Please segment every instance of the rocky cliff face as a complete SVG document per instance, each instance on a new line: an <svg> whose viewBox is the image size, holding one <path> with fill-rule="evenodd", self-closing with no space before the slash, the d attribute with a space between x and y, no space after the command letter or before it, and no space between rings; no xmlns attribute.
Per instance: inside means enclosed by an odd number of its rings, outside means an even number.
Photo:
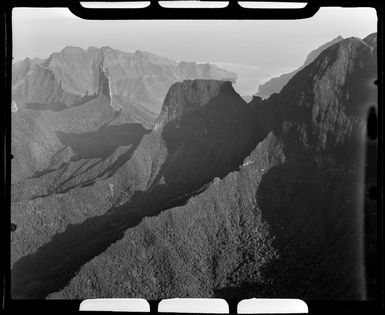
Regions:
<svg viewBox="0 0 385 315"><path fill-rule="evenodd" d="M287 84L292 77L302 69L311 63L319 56L321 52L343 39L340 35L338 37L326 43L314 50L310 52L305 61L303 65L297 69L289 73L283 74L281 76L273 78L264 83L259 86L257 95L266 98L275 93L279 93L283 87Z"/></svg>
<svg viewBox="0 0 385 315"><path fill-rule="evenodd" d="M172 186L176 189L190 191L198 188L216 176L223 177L230 171L239 167L243 159L252 149L258 136L256 134L261 131L256 123L247 119L255 114L255 108L245 102L234 90L230 82L197 80L174 83L166 96L162 111L157 121L153 133L143 140L145 145L149 141L149 146L156 147L156 143L164 143L163 148L167 153L166 159L160 161L159 157L165 154L153 154L157 159L153 165L160 165L160 169L155 168L150 171L157 176L151 178L151 186L156 185L160 181Z"/></svg>
<svg viewBox="0 0 385 315"><path fill-rule="evenodd" d="M363 260L362 208L362 191L366 111L369 105L376 104L376 35L372 34L363 40L355 38L345 39L327 49L291 79L281 92L265 101L256 96L248 105L234 91L229 82L197 80L175 83L167 94L154 131L143 136L135 149L114 172L84 186L74 188L55 198L84 200L88 194L101 199L98 216L86 209L93 208L89 201L80 203L76 211L59 213L51 219L50 227L55 226L60 217L61 228L48 232L56 235L39 244L21 241L28 226L17 214L13 218L19 227L13 234L13 249L18 259L13 260L12 295L21 298L45 298L142 297L152 299L171 297L206 297L210 296L235 297L300 297L306 299L365 299ZM45 229L34 226L30 235L46 234ZM43 204L54 195L36 199ZM21 252L28 250L31 255L22 257Z"/></svg>

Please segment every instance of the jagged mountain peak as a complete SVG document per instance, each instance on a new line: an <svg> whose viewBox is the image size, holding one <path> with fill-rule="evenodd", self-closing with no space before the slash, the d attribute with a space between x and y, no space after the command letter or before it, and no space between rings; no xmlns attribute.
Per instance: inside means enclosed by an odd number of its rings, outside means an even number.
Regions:
<svg viewBox="0 0 385 315"><path fill-rule="evenodd" d="M277 77L272 78L258 87L259 91L257 95L262 96L266 98L275 93L279 93L282 89L289 81L292 77L302 69L310 64L326 49L344 39L342 36L339 36L311 51L307 56L302 66L292 72L283 74Z"/></svg>
<svg viewBox="0 0 385 315"><path fill-rule="evenodd" d="M173 106L181 106L183 103L183 109L192 108L192 109L203 106L207 101L209 99L217 95L224 90L231 91L234 93L236 93L233 88L231 82L227 81L213 80L209 80L198 79L194 80L185 80L181 82L177 82L173 85L171 87L166 97L164 106L168 107ZM194 101L190 100L195 97Z"/></svg>
<svg viewBox="0 0 385 315"><path fill-rule="evenodd" d="M294 149L291 154L295 155L298 150L297 145L304 146L308 150L325 151L346 146L352 141L361 141L364 129L369 101L374 98L375 90L361 87L368 87L375 78L377 57L375 52L364 40L354 37L350 37L339 42L323 51L316 60L296 74L287 84L278 95L274 95L269 98L270 103L281 104L276 108L275 117L280 116L282 121L292 121L281 126L280 131L286 136ZM344 149L340 149L342 151L337 155L343 159L345 155ZM353 135L351 130L355 130L356 134Z"/></svg>
<svg viewBox="0 0 385 315"><path fill-rule="evenodd" d="M314 84L314 82L320 82L324 80L333 80L334 85L327 89L322 89L323 94L329 94L337 88L342 88L345 83L346 78L349 78L349 74L355 71L361 70L360 65L360 58L369 58L371 54L370 46L362 39L355 37L350 37L345 39L344 39L326 49L309 65L297 73L282 90L281 96L298 89L297 84L305 85ZM314 88L312 94L314 97L316 92ZM299 100L306 101L302 98L299 98ZM315 88L320 89L318 85ZM311 78L310 82L307 78Z"/></svg>
<svg viewBox="0 0 385 315"><path fill-rule="evenodd" d="M157 121L157 129L160 123L164 124L166 121L170 121L181 117L187 113L202 107L208 103L212 99L220 94L224 93L235 96L236 95L240 98L232 86L231 82L227 81L195 79L197 80L185 80L182 82L178 82L172 85L167 94L163 105L161 113Z"/></svg>
<svg viewBox="0 0 385 315"><path fill-rule="evenodd" d="M365 52L370 53L370 46L366 41L356 37L351 37L344 39L324 50L320 55L315 62L317 64L326 63L325 59L342 64L353 64L355 60L356 54L361 54ZM348 67L345 71L352 71L352 67Z"/></svg>

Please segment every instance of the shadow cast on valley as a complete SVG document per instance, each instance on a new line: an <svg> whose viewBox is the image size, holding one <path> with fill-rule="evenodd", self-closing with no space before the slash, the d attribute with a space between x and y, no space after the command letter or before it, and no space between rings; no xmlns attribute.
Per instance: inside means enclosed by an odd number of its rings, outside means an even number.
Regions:
<svg viewBox="0 0 385 315"><path fill-rule="evenodd" d="M156 215L167 209L185 204L189 198L202 192L215 177L223 177L233 171L238 169L243 160L259 142L265 138L267 131L258 127L253 118L255 111L254 106L247 104L238 96L227 95L225 91L224 95L215 97L205 106L187 114L178 122L172 121L165 126L161 135L166 144L168 154L166 160L162 165L157 176L147 191L136 191L127 203L111 209L104 215L87 219L82 223L68 226L65 231L54 236L50 242L42 246L33 254L20 258L14 265L12 271L12 297L16 299L44 299L48 294L62 289L84 264L107 249L110 245L123 237L125 230L140 223L144 217ZM79 157L87 158L104 156L116 146L133 141L125 139L125 127L109 126L99 132L98 137L94 132L82 136L69 134L59 134L61 141L72 147ZM99 148L101 135L105 135L107 148ZM152 141L160 141L151 133L150 148L154 147ZM145 154L151 154L154 159L159 152L151 151ZM111 172L116 171L118 164L107 170ZM125 163L129 157L125 156L119 163ZM165 181L160 181L161 176Z"/></svg>
<svg viewBox="0 0 385 315"><path fill-rule="evenodd" d="M56 171L62 170L66 170L71 166L71 162L78 162L82 160L93 159L100 159L81 171L72 171L71 175L52 189L49 193L35 196L31 199L46 197L54 193L65 193L79 185L78 183L71 183L74 179L99 166L100 168L96 176L92 176L86 181L81 183L80 187L84 187L92 185L98 178L109 177L113 175L121 166L129 160L135 151L144 135L150 133L141 124L135 123L129 123L118 125L106 125L98 129L97 131L78 134L72 133L65 133L56 131L57 136L64 146L62 152L66 147L70 147L74 153L70 160L59 168L46 170L38 173L32 178L38 178ZM128 147L116 160L112 162L105 168L102 164L115 153L119 147ZM77 168L81 170L82 164Z"/></svg>
<svg viewBox="0 0 385 315"><path fill-rule="evenodd" d="M106 158L112 154L118 147L138 144L143 136L148 132L141 124L135 123L126 123L128 124L112 125L108 125L95 131L78 134L74 133L65 133L60 131L56 131L56 135L62 144L71 148L75 155L71 159L71 161L75 162L82 159Z"/></svg>
<svg viewBox="0 0 385 315"><path fill-rule="evenodd" d="M94 94L92 95L86 95L82 97L75 97L75 101L70 105L65 104L64 102L42 103L36 103L30 102L25 104L25 108L28 109L45 111L50 110L54 112L58 112L74 107L80 106L97 97L98 97L98 94Z"/></svg>
<svg viewBox="0 0 385 315"><path fill-rule="evenodd" d="M76 273L89 260L105 251L108 246L122 238L126 229L136 226L145 217L154 216L167 209L185 204L189 198L202 192L205 188L204 186L199 190L162 203L164 188L162 184L150 192L136 192L130 201L123 205L112 209L104 215L90 218L79 224L69 225L64 232L54 236L50 242L40 247L36 253L23 257L15 263L12 270L11 293L13 299L43 299L50 293L60 290ZM155 208L153 203L158 204Z"/></svg>

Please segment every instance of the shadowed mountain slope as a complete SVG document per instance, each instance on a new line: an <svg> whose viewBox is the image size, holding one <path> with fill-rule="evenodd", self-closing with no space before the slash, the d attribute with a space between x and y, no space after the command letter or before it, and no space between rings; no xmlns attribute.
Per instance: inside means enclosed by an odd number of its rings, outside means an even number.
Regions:
<svg viewBox="0 0 385 315"><path fill-rule="evenodd" d="M292 297L308 299L365 299L364 265L363 261L362 192L366 111L369 105L376 103L377 90L373 82L376 77L376 63L375 34L364 39L350 38L342 41L321 53L315 61L295 75L281 92L265 101L255 98L251 104L257 112L243 123L257 121L258 113L266 113L260 123L265 135L263 140L256 140L252 151L244 160L241 168L209 183L204 191L180 204L125 231L122 239L84 265L64 288L48 298L142 297L152 299L171 297L206 297L211 296L230 297Z"/></svg>

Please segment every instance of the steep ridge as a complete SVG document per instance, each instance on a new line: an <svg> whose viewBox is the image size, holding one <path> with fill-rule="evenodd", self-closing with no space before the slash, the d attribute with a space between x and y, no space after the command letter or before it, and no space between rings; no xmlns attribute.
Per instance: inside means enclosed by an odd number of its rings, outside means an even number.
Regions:
<svg viewBox="0 0 385 315"><path fill-rule="evenodd" d="M319 55L323 51L329 47L344 39L340 35L338 37L324 44L310 52L305 61L303 65L297 69L289 73L283 74L278 77L273 78L262 84L258 88L258 92L256 95L266 98L275 93L279 93L282 89L289 81L292 77L302 69L314 61Z"/></svg>
<svg viewBox="0 0 385 315"><path fill-rule="evenodd" d="M274 129L274 133L285 142L284 152L287 159L285 163L272 169L262 181L257 193L258 202L276 238L277 249L281 257L268 271L281 292L268 287L267 294L277 295L282 294L324 299L365 299L365 291L363 248L363 188L365 157L365 141L366 119L369 106L377 104L377 90L374 82L377 77L376 68L377 56L375 48L376 33L363 40L351 38L342 41L326 50L311 64L295 76L276 98L270 101L277 103L277 116L281 115L283 123ZM368 38L373 39L372 46L367 45ZM335 283L332 290L330 286L331 282Z"/></svg>
<svg viewBox="0 0 385 315"><path fill-rule="evenodd" d="M174 84L168 93L158 123L158 128L143 137L138 146L112 176L100 179L85 187L39 197L34 200L45 222L51 222L47 225L24 223L22 218L14 215L12 220L19 228L13 233L12 260L13 295L18 298L41 298L61 288L72 277L74 272L90 259L99 254L109 245L122 237L123 231L139 223L143 217L155 215L166 209L185 203L189 198L206 189L205 184L217 177L221 177L238 168L244 159L250 152L258 140L265 138L265 131L260 129L254 120L246 120L254 115L254 107L246 103L233 89L230 82L208 80L193 80ZM68 209L63 208L63 202L69 204L74 197L81 202L67 214ZM53 199L61 199L59 211L52 216L52 207L48 206ZM94 200L81 201L91 196L97 196L96 202L102 199L101 205L93 210ZM32 222L36 223L36 213L31 209L35 219L30 215ZM116 195L111 196L110 191L111 186ZM24 240L27 230L30 240Z"/></svg>
<svg viewBox="0 0 385 315"><path fill-rule="evenodd" d="M171 297L205 297L209 296L232 297L292 297L308 299L332 299L353 300L365 298L365 281L363 276L362 191L366 110L371 105L376 104L377 90L374 84L376 76L376 33L364 39L348 38L328 48L317 59L294 76L280 94L270 97L266 102L256 97L252 103L259 113L266 113L261 122L270 127L270 131L245 160L240 170L231 172L222 179L214 179L203 192L189 199L186 204L165 211L156 217L147 218L136 226L125 230L123 238L82 267L65 287L48 298L142 297L152 299Z"/></svg>

